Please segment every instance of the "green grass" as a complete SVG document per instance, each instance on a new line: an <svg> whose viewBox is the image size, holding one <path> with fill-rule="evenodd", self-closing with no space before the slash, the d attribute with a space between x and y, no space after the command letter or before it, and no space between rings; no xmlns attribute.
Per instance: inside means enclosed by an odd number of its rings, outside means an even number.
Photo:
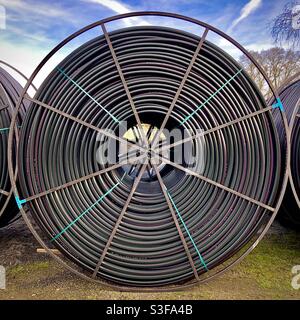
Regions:
<svg viewBox="0 0 300 320"><path fill-rule="evenodd" d="M8 276L21 276L29 274L29 273L33 273L38 271L42 271L49 268L49 261L44 261L42 262L36 262L22 265L18 265L9 269L8 272Z"/></svg>
<svg viewBox="0 0 300 320"><path fill-rule="evenodd" d="M263 289L271 289L277 292L294 290L291 286L292 275L291 270L294 265L300 264L300 234L289 233L281 236L275 235L269 236L263 241L259 245L238 268L242 274L251 278L258 283L259 286Z"/></svg>
<svg viewBox="0 0 300 320"><path fill-rule="evenodd" d="M45 256L41 257L42 261L19 265L8 270L7 290L0 290L0 299L90 299L134 300L145 299L153 299L157 300L170 299L178 300L193 299L300 299L300 290L293 289L291 285L292 275L291 270L293 266L300 264L300 234L290 233L281 235L270 235L264 238L256 248L239 264L221 276L205 284L198 285L184 291L158 293L120 292L79 278L75 275L67 271L55 261Z"/></svg>

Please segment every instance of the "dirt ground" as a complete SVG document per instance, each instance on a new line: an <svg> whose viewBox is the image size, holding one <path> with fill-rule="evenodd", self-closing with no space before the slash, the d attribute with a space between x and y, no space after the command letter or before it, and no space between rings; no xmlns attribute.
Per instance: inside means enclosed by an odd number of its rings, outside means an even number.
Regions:
<svg viewBox="0 0 300 320"><path fill-rule="evenodd" d="M7 278L6 289L0 291L0 300L17 299L111 299L115 300L128 299L132 300L141 299L178 299L182 300L187 299L300 299L300 290L293 289L291 283L293 276L291 269L295 265L300 265L300 234L283 228L276 223L258 247L240 264L222 276L206 284L199 285L185 291L160 293L133 293L113 291L105 287L81 279L64 269L45 254L37 253L38 245L21 220L6 228L0 230L0 264L6 267Z"/></svg>

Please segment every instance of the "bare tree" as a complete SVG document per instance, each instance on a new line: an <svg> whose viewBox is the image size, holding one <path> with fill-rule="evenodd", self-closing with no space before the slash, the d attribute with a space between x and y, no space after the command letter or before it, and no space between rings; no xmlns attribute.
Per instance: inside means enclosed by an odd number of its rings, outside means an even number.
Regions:
<svg viewBox="0 0 300 320"><path fill-rule="evenodd" d="M284 43L291 45L294 49L300 45L300 1L292 1L284 5L283 12L274 19L271 24L271 34L274 39L276 43L280 45Z"/></svg>
<svg viewBox="0 0 300 320"><path fill-rule="evenodd" d="M287 79L291 77L298 72L300 72L300 51L286 50L282 48L275 47L260 52L250 51L251 54L255 59L263 68L266 74L271 81L275 89L278 89ZM245 56L240 57L240 62L244 68L250 76L255 82L259 88L268 99L271 94L262 75L250 60Z"/></svg>

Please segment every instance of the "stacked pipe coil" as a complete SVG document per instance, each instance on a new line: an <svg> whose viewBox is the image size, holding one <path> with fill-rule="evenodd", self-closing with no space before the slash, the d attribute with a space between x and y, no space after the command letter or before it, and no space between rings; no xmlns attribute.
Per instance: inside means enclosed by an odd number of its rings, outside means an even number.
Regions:
<svg viewBox="0 0 300 320"><path fill-rule="evenodd" d="M300 152L299 148L300 144L300 125L299 121L300 95L300 72L286 82L287 84L282 86L279 90L279 94L283 105L285 109L290 129L291 158L290 163L290 174L286 192L282 207L279 216L281 222L285 225L296 229L300 229L300 199L299 201L300 193L300 170L299 166L300 160Z"/></svg>
<svg viewBox="0 0 300 320"><path fill-rule="evenodd" d="M182 284L195 278L201 282L201 274L214 274L219 266L239 252L258 233L261 238L274 218L280 204L285 183L285 164L281 156L282 151L271 110L250 78L232 58L212 43L189 33L169 28L152 27L135 27L114 31L93 39L70 54L48 77L40 87L27 112L19 137L18 168L20 188L15 188L16 195L23 198L32 215L48 238L66 257L85 270L83 276L125 287L153 287ZM149 127L160 128L188 69L189 73L167 122L166 128L188 129L191 136L200 131L202 136L188 140L196 157L194 169L186 163L179 165L173 163L172 152L170 157L142 145L138 147L154 173L147 173L145 165L135 165L137 169L128 171L126 166L119 164L113 170L98 161L102 141L111 143L111 137L102 131L117 133L120 129L120 123L127 122L130 129L138 126L137 118ZM156 166L150 163L157 156L163 165ZM162 146L160 152L163 148L175 151L171 146ZM195 55L194 64L188 68Z"/></svg>
<svg viewBox="0 0 300 320"><path fill-rule="evenodd" d="M20 97L22 89L21 85L6 71L0 67L0 147L1 151L0 156L0 166L1 170L0 179L0 228L5 226L14 221L17 217L19 211L14 199L9 178L7 158L8 136L12 116L17 102ZM19 112L18 124L21 125L21 120L24 116L24 104ZM11 68L12 67L1 61L0 63Z"/></svg>

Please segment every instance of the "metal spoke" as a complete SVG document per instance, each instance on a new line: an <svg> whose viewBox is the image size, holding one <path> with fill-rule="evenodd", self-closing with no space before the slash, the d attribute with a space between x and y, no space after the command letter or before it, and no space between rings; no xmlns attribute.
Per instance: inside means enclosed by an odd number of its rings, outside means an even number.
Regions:
<svg viewBox="0 0 300 320"><path fill-rule="evenodd" d="M112 242L115 235L118 229L124 215L126 211L140 181L148 163L149 162L144 163L138 175L135 179L131 190L121 212L115 225L106 244L104 249L98 262L93 273L92 277L95 278L103 262Z"/></svg>
<svg viewBox="0 0 300 320"><path fill-rule="evenodd" d="M168 164L178 169L196 177L206 182L226 191L244 199L248 201L266 209L272 212L276 209L259 201L241 193L228 187L224 186L224 185L217 182L197 173L191 170L173 162L166 158L153 152L153 158L157 158L161 159L164 163Z"/></svg>
<svg viewBox="0 0 300 320"><path fill-rule="evenodd" d="M56 69L69 81L80 90L90 99L99 107L110 116L113 120L119 124L120 124L120 121L111 113L104 107L88 92L80 85L69 76L63 69L59 68Z"/></svg>
<svg viewBox="0 0 300 320"><path fill-rule="evenodd" d="M197 58L200 51L202 47L207 35L209 31L210 30L206 28L204 31L193 56L188 67L179 87L174 97L170 107L164 119L158 132L156 132L153 142L152 148L155 148L159 139L160 136L165 127L170 116L177 102L182 90L189 75Z"/></svg>
<svg viewBox="0 0 300 320"><path fill-rule="evenodd" d="M126 158L127 158L132 155L135 155L137 152L137 150L129 150L128 152L124 153L122 153L118 154L118 158L121 159L125 157ZM144 149L143 152L146 152Z"/></svg>
<svg viewBox="0 0 300 320"><path fill-rule="evenodd" d="M154 128L154 126L152 125L150 125L146 135L147 141L151 142L150 141L150 138L153 130ZM150 162L149 160L147 167L147 171L149 178L152 178L152 171L151 173L152 168L150 164Z"/></svg>
<svg viewBox="0 0 300 320"><path fill-rule="evenodd" d="M212 94L199 106L192 112L182 121L181 121L180 125L182 125L186 122L192 117L200 110L221 91L232 81L243 71L243 68L239 70L224 83Z"/></svg>
<svg viewBox="0 0 300 320"><path fill-rule="evenodd" d="M9 109L7 108L10 106L6 105L4 105L0 107L0 112L3 110Z"/></svg>
<svg viewBox="0 0 300 320"><path fill-rule="evenodd" d="M118 168L126 164L127 164L127 160L122 162L121 162L109 167L96 172L71 181L56 187L54 187L45 191L28 197L24 199L26 202L34 200L47 195L54 192L61 190L74 185L92 178L102 174L105 173L109 172ZM138 161L147 156L147 154L144 154L138 157L131 158L128 160L134 161Z"/></svg>
<svg viewBox="0 0 300 320"><path fill-rule="evenodd" d="M270 106L255 112L254 112L242 117L217 126L213 128L198 133L194 135L181 140L173 143L171 144L156 148L155 152L159 151L160 152L177 146L198 138L202 137L206 135L217 131L233 125L251 118L272 110L273 108L274 107Z"/></svg>
<svg viewBox="0 0 300 320"><path fill-rule="evenodd" d="M4 190L0 189L0 194L2 194L8 197L10 194L11 193Z"/></svg>
<svg viewBox="0 0 300 320"><path fill-rule="evenodd" d="M146 151L147 149L136 144L130 142L123 138L121 138L111 133L106 130L101 129L85 121L71 115L55 108L48 105L40 101L30 97L27 94L23 97L30 101L37 104L42 107L58 114L69 119L82 125L89 128L118 141L127 145L129 145L132 147L131 150L134 148L135 149L133 150L138 149L142 151Z"/></svg>
<svg viewBox="0 0 300 320"><path fill-rule="evenodd" d="M145 132L142 128L141 122L137 111L133 100L130 92L125 78L122 69L120 65L114 49L108 33L104 24L101 24L101 27L108 45L115 64L122 82L124 88L129 101L136 120L140 135L142 136L142 140L144 144L144 146L148 146L148 141L146 138Z"/></svg>
<svg viewBox="0 0 300 320"><path fill-rule="evenodd" d="M0 64L2 64L11 69L18 74L27 82L28 80L27 76L13 66L2 60L0 60ZM33 83L30 83L30 85L36 92L37 90L37 89Z"/></svg>
<svg viewBox="0 0 300 320"><path fill-rule="evenodd" d="M139 132L138 128L134 127L132 129L133 132L137 143L140 144L139 140L137 139L139 139L136 134L136 132L139 136ZM147 171L150 178L151 178L150 172L151 168L148 162L147 167ZM150 131L148 128L148 131L146 135L147 142L148 140L149 142L148 133Z"/></svg>
<svg viewBox="0 0 300 320"><path fill-rule="evenodd" d="M50 240L52 241L50 242L55 241L68 230L84 216L99 204L110 194L114 191L114 189L118 187L123 180L126 174L127 173L124 173L121 179L111 187L111 188L101 195L102 196L85 210L82 212L64 228Z"/></svg>
<svg viewBox="0 0 300 320"><path fill-rule="evenodd" d="M191 266L196 279L199 281L199 278L197 270L186 241L183 234L178 221L172 204L168 195L166 191L166 189L159 171L157 165L153 163L153 167L159 182L160 186L172 215L175 224L180 237L187 256Z"/></svg>

